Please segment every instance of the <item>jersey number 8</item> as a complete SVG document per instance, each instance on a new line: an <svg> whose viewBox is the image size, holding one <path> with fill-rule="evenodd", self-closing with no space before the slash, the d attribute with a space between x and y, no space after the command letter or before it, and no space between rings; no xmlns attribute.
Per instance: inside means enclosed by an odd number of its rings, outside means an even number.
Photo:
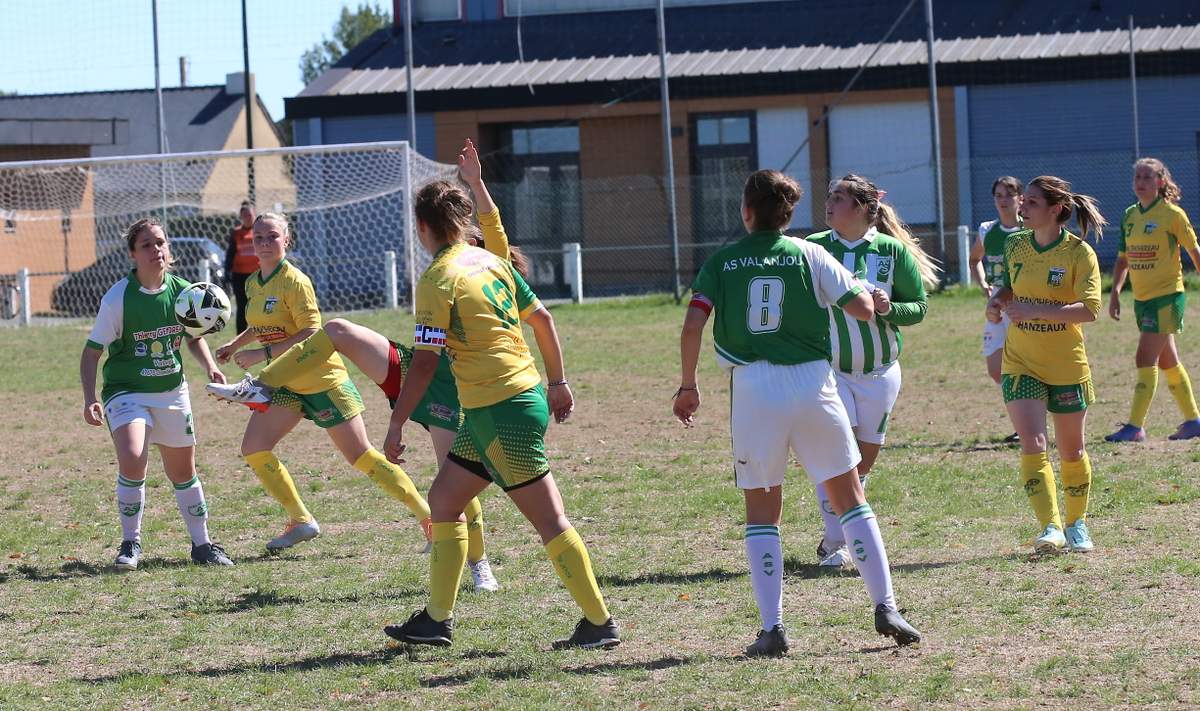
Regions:
<svg viewBox="0 0 1200 711"><path fill-rule="evenodd" d="M770 333L779 330L782 317L782 304L784 296L784 280L778 277L756 277L749 282L748 293L747 326L750 333L757 334Z"/></svg>

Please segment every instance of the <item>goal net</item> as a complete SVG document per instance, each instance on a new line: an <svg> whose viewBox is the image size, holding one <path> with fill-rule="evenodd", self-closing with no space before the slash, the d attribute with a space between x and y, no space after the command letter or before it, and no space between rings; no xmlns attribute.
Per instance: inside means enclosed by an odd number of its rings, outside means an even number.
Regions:
<svg viewBox="0 0 1200 711"><path fill-rule="evenodd" d="M453 177L456 166L434 162L410 150L406 142L375 143L0 164L0 245L0 321L22 321L94 315L103 293L132 267L122 235L127 226L141 217L156 217L166 225L177 273L191 281L223 281L225 250L243 200L249 200L258 212L282 212L290 218L294 240L288 257L312 279L323 311L340 311L392 307L410 302L412 284L430 260L415 239L408 197L431 180Z"/></svg>

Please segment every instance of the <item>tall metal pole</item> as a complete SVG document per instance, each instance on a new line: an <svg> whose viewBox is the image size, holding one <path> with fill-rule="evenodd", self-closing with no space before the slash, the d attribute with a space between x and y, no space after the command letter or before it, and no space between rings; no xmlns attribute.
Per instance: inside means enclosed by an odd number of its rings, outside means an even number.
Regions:
<svg viewBox="0 0 1200 711"><path fill-rule="evenodd" d="M932 130L932 153L936 199L935 210L935 219L939 248L939 255L942 261L946 261L946 248L945 237L940 125L937 92L936 63L934 53L934 25L932 0L925 0L925 11L927 26L927 53L929 73L930 99L930 111ZM961 261L966 255L958 255Z"/></svg>
<svg viewBox="0 0 1200 711"><path fill-rule="evenodd" d="M1138 160L1141 156L1140 144L1138 93L1137 88L1134 34L1134 20L1132 14L1128 17L1129 25L1129 50L1130 72L1133 115L1133 127L1134 161Z"/></svg>
<svg viewBox="0 0 1200 711"><path fill-rule="evenodd" d="M674 170L668 74L666 58L667 49L666 45L664 0L657 0L657 21L660 75L661 112L663 131L663 145L666 191L668 206L668 233L672 247L672 287L674 296L677 303L682 299L682 289L680 275L680 262L679 245L676 212L675 174Z"/></svg>
<svg viewBox="0 0 1200 711"><path fill-rule="evenodd" d="M405 66L407 110L409 143L412 149L416 151L417 143L415 105L415 89L413 85L413 76L412 5L412 0L405 0L405 23L404 27L406 50L406 62Z"/></svg>
<svg viewBox="0 0 1200 711"><path fill-rule="evenodd" d="M157 9L157 0L152 0L153 52L156 103L157 149L158 154L164 153L165 139L165 127L162 88L161 88L158 26ZM160 160L158 168L160 184L161 209L161 220L165 227L167 222L166 211L166 183L163 163Z"/></svg>
<svg viewBox="0 0 1200 711"><path fill-rule="evenodd" d="M254 149L253 128L254 108L256 101L250 67L246 0L241 0L242 22L243 64L247 149ZM254 205L256 192L255 183L254 160L252 156L247 161L248 191L248 200Z"/></svg>

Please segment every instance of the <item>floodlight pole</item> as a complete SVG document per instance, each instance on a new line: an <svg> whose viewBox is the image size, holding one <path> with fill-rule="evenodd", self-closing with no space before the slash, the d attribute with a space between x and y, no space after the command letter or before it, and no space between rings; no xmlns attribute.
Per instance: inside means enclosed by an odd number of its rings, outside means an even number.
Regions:
<svg viewBox="0 0 1200 711"><path fill-rule="evenodd" d="M165 128L163 99L160 76L160 66L158 24L157 9L157 0L152 0L153 52L156 103L157 149L158 154L163 154L165 146L164 134ZM166 184L163 164L160 160L158 167L160 184L161 210L161 219L165 229L167 224L166 207Z"/></svg>
<svg viewBox="0 0 1200 711"><path fill-rule="evenodd" d="M412 14L412 0L405 0L404 26L406 50L405 74L406 80L406 94L409 144L414 151L417 146L417 129L415 111L415 89L413 85L413 51L412 28L413 21Z"/></svg>
<svg viewBox="0 0 1200 711"><path fill-rule="evenodd" d="M678 304L682 297L682 288L680 276L680 259L676 209L675 176L674 170L668 74L666 58L667 48L666 44L664 0L658 0L656 16L657 23L660 72L661 113L663 132L663 147L668 215L668 232L672 248L672 289L675 300Z"/></svg>
<svg viewBox="0 0 1200 711"><path fill-rule="evenodd" d="M247 149L254 149L253 128L253 110L255 102L254 89L250 69L248 34L248 26L246 0L241 0L244 89ZM247 199L252 205L256 202L255 198L256 190L255 179L254 160L251 156L247 162L248 192Z"/></svg>
<svg viewBox="0 0 1200 711"><path fill-rule="evenodd" d="M936 199L935 208L935 216L940 258L944 264L946 260L946 249L944 223L944 209L940 128L937 89L936 66L934 48L934 33L933 4L932 0L925 0L925 11L927 26L927 48L930 94L930 111L932 131L932 153ZM966 255L958 255L961 261Z"/></svg>
<svg viewBox="0 0 1200 711"><path fill-rule="evenodd" d="M1133 117L1133 130L1134 162L1141 157L1140 144L1139 117L1138 97L1136 73L1136 56L1134 40L1134 21L1133 16L1129 14L1129 49L1130 71Z"/></svg>

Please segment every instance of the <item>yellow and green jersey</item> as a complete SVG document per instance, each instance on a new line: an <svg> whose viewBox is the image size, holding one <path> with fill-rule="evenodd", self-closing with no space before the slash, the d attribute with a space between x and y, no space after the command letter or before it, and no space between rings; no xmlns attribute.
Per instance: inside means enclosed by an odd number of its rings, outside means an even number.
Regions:
<svg viewBox="0 0 1200 711"><path fill-rule="evenodd" d="M1060 305L1082 303L1095 315L1100 310L1100 274L1097 259L1091 247L1076 236L1062 229L1057 240L1044 248L1037 244L1032 231L1022 231L1012 236L1006 243L1004 279L1002 286L1011 288L1014 302ZM1048 385L1072 385L1087 381L1091 377L1085 350L1082 325L1034 319L1010 324L1005 343L1002 370L1005 375L1028 375Z"/></svg>
<svg viewBox="0 0 1200 711"><path fill-rule="evenodd" d="M522 333L520 322L540 306L540 302L510 263L485 250L459 243L444 248L437 254L418 282L416 293L416 318L414 350L448 351L462 407L480 408L508 399L540 383L541 379Z"/></svg>
<svg viewBox="0 0 1200 711"><path fill-rule="evenodd" d="M927 310L927 295L916 261L906 245L898 239L878 232L872 227L858 241L850 242L832 230L811 235L807 239L819 245L871 290L880 289L888 295L893 307L886 316L877 314L869 322L847 317L841 308L830 308L829 324L833 366L844 373L870 373L878 371L899 359L903 343L899 327L917 324L923 320Z"/></svg>
<svg viewBox="0 0 1200 711"><path fill-rule="evenodd" d="M714 342L719 364L727 368L763 360L781 366L831 359L827 307L843 305L862 291L850 272L843 268L819 245L772 231L755 232L716 252L706 261L694 280L692 306L715 312L713 328Z"/></svg>
<svg viewBox="0 0 1200 711"><path fill-rule="evenodd" d="M305 329L321 329L322 320L312 283L305 274L284 258L271 274L264 276L259 270L246 281L247 305L246 319L248 327L260 343L269 345L283 341ZM281 386L299 394L316 394L338 386L349 377L340 355L334 353L319 367Z"/></svg>
<svg viewBox="0 0 1200 711"><path fill-rule="evenodd" d="M181 351L185 335L175 316L174 303L178 294L188 286L188 281L168 272L160 289L148 290L141 285L134 271L106 291L102 298L96 321L86 343L87 347L99 350L107 348L108 356L103 367L103 384L101 400L106 403L115 396L127 393L161 393L177 389L183 382Z"/></svg>
<svg viewBox="0 0 1200 711"><path fill-rule="evenodd" d="M999 219L982 222L978 229L978 241L984 251L983 261L987 283L994 288L998 288L1003 280L1003 268L1005 245L1009 237L1023 229L1021 221L1018 217L1017 225L1011 228L1003 226Z"/></svg>
<svg viewBox="0 0 1200 711"><path fill-rule="evenodd" d="M1180 249L1197 249L1197 237L1184 210L1172 203L1159 198L1146 209L1136 202L1124 212L1117 256L1126 256L1129 266L1129 276L1135 300L1144 301L1184 290Z"/></svg>

